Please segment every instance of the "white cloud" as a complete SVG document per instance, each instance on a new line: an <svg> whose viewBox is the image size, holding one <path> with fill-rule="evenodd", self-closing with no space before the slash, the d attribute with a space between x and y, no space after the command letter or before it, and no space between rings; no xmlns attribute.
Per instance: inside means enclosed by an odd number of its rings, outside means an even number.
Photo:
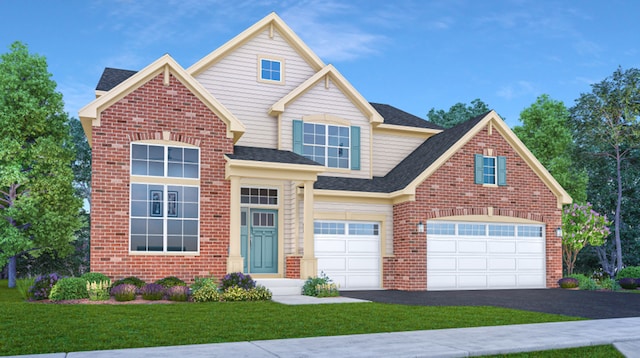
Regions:
<svg viewBox="0 0 640 358"><path fill-rule="evenodd" d="M532 83L528 81L521 80L514 83L506 85L500 88L496 93L497 96L503 98L507 100L511 100L520 97L532 95L535 95L539 92Z"/></svg>

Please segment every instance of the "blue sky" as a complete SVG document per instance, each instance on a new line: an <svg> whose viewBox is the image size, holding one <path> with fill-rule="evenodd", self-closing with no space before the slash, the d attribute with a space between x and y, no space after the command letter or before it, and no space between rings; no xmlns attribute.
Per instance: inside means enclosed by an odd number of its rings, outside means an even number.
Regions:
<svg viewBox="0 0 640 358"><path fill-rule="evenodd" d="M458 102L468 103L478 97L506 118L510 126L517 125L520 112L544 93L571 106L581 93L590 92L590 85L611 75L618 66L640 68L640 22L637 17L640 12L640 2L632 0L623 1L469 0L429 1L425 0L283 1L211 0L103 0L1 0L0 5L0 52L5 54L12 42L18 40L27 44L31 52L45 56L59 91L63 93L67 111L76 118L79 109L94 98L94 90L104 67L139 70L167 52L186 68L274 10L327 63L331 63L370 101L390 104L424 118L431 108L446 109Z"/></svg>

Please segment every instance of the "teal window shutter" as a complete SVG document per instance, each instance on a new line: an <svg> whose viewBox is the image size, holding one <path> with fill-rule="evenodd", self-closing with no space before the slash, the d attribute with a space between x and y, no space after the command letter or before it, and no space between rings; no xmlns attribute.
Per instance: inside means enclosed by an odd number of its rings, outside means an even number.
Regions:
<svg viewBox="0 0 640 358"><path fill-rule="evenodd" d="M352 126L351 129L351 170L360 170L360 127Z"/></svg>
<svg viewBox="0 0 640 358"><path fill-rule="evenodd" d="M483 170L484 166L483 159L483 155L479 154L475 154L474 157L474 183L477 184L483 184Z"/></svg>
<svg viewBox="0 0 640 358"><path fill-rule="evenodd" d="M300 120L293 120L293 131L292 135L293 139L293 152L297 154L302 155L303 153L303 122Z"/></svg>
<svg viewBox="0 0 640 358"><path fill-rule="evenodd" d="M505 186L507 185L506 178L506 157L502 156L498 156L497 159L497 165L498 183L496 183L500 186Z"/></svg>

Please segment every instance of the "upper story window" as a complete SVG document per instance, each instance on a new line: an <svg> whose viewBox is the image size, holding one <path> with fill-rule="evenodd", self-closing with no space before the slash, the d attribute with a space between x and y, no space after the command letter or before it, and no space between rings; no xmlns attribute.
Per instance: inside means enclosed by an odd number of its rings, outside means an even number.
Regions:
<svg viewBox="0 0 640 358"><path fill-rule="evenodd" d="M167 177L197 179L199 178L199 148L180 147L160 145L144 144L131 144L131 175Z"/></svg>
<svg viewBox="0 0 640 358"><path fill-rule="evenodd" d="M475 184L497 185L502 186L506 185L506 157L500 156L486 156L479 154L475 154L474 165L475 171L474 180Z"/></svg>
<svg viewBox="0 0 640 358"><path fill-rule="evenodd" d="M326 166L334 168L349 168L350 150L350 127L332 125L309 123L304 123L303 130L303 155L306 157Z"/></svg>
<svg viewBox="0 0 640 358"><path fill-rule="evenodd" d="M282 68L282 61L274 59L261 58L259 62L259 78L264 81L282 82L283 73Z"/></svg>

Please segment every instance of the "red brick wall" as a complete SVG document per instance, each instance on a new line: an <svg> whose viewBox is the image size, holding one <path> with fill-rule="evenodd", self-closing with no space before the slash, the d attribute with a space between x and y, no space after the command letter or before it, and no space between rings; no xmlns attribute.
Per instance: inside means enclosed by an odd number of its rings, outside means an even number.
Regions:
<svg viewBox="0 0 640 358"><path fill-rule="evenodd" d="M285 278L298 279L300 279L300 264L302 256L296 255L292 255L294 256L288 256L286 257L286 261Z"/></svg>
<svg viewBox="0 0 640 358"><path fill-rule="evenodd" d="M487 207L493 207L494 215L525 218L546 223L547 287L553 287L562 274L561 241L555 234L555 230L561 223L561 211L557 207L557 199L547 187L496 130L489 136L486 126L432 175L416 188L416 201L405 202L394 206L394 257L383 260L383 286L388 289L419 290L427 289L427 270L426 266L427 247L425 238L426 233L416 233L416 224L433 218L458 215L488 215ZM493 149L493 155L507 157L507 186L490 187L474 184L474 154L485 154L486 149Z"/></svg>
<svg viewBox="0 0 640 358"><path fill-rule="evenodd" d="M169 86L164 86L162 73L123 98L101 113L101 125L93 128L92 151L91 271L104 273L114 279L134 275L148 282L171 275L190 282L196 276L214 275L220 277L225 274L229 235L229 225L230 183L224 179L225 171L224 154L233 152L233 141L226 137L226 125L172 75ZM129 212L130 142L142 139L162 139L162 131L170 131L172 140L198 145L200 149L201 164L200 195L200 255L187 255L129 254Z"/></svg>

